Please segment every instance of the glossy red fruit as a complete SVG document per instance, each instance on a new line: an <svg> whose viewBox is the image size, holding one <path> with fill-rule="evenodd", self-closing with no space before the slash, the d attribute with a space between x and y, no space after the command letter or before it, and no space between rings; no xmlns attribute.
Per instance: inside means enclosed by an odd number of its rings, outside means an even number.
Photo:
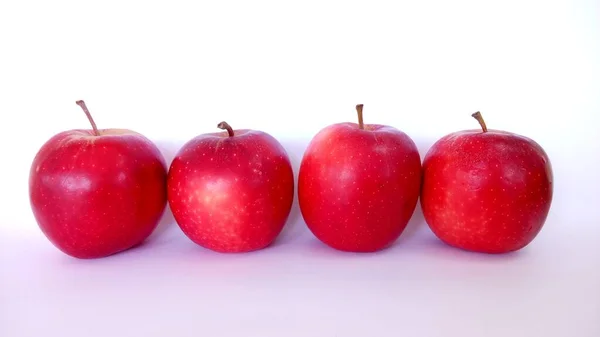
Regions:
<svg viewBox="0 0 600 337"><path fill-rule="evenodd" d="M61 251L76 258L96 258L105 257L129 249L145 240L155 229L166 207L166 165L160 152L152 142L142 135L131 130L117 129L97 129L83 101L79 101L94 129L64 131L54 136L43 145L36 155L31 166L29 181L29 191L31 207L38 225L48 239Z"/></svg>
<svg viewBox="0 0 600 337"><path fill-rule="evenodd" d="M374 124L363 124L362 105L356 105L360 123L339 123L325 127L313 138L305 152L300 166L298 188L300 209L307 226L318 239L327 245L338 250L356 252L374 252L390 246L402 234L414 211L419 197L421 177L421 166L420 157L415 143L404 132L389 126Z"/></svg>
<svg viewBox="0 0 600 337"><path fill-rule="evenodd" d="M541 146L531 139L510 132L495 130L488 130L479 112L472 115L481 123L482 130L468 130L452 133L438 140L430 149L424 158L424 178L421 199L421 203L425 219L436 236L449 245L469 251L488 253L505 253L522 249L534 240L543 227L550 209L553 193L553 175L550 160Z"/></svg>
<svg viewBox="0 0 600 337"><path fill-rule="evenodd" d="M253 130L233 130L227 123L223 122L217 126L227 132L211 133L198 136L186 143L176 155L169 170L168 183L168 200L175 219L185 235L198 245L217 252L228 253L240 253L253 251L265 248L273 243L282 230L289 216L294 195L294 179L291 164L286 151L277 140L265 132Z"/></svg>

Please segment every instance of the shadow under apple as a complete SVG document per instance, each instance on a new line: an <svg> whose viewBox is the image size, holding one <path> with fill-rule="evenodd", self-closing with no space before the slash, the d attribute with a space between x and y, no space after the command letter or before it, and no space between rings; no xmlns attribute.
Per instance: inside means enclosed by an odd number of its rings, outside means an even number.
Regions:
<svg viewBox="0 0 600 337"><path fill-rule="evenodd" d="M427 231L429 235L433 235L429 229L424 217L420 202L420 197L419 195L415 209L409 222L403 232L390 248L407 244L416 237L416 235L422 231ZM420 156L421 162L422 163L424 158L431 146L436 140L431 139L425 139L415 138L414 141ZM421 182L422 184L422 177Z"/></svg>
<svg viewBox="0 0 600 337"><path fill-rule="evenodd" d="M428 228L424 218L422 210L418 202L413 214L406 227L402 233L399 237L390 247L391 248L397 246L402 246L407 243L408 243L416 237L419 232L423 231L428 230Z"/></svg>
<svg viewBox="0 0 600 337"><path fill-rule="evenodd" d="M177 152L180 148L183 145L172 141L156 141L156 145L159 149L164 157L167 169L169 168L171 163ZM162 234L172 225L176 224L176 222L167 202L167 204L163 214L159 223L153 232L150 236L147 241L153 240Z"/></svg>
<svg viewBox="0 0 600 337"><path fill-rule="evenodd" d="M486 263L497 263L517 260L525 258L529 255L526 246L524 249L507 253L500 253L500 254L469 251L449 245L442 241L433 234L431 236L424 240L419 244L419 249L426 255L432 255L436 258L439 258L451 260L466 260L476 262L478 261Z"/></svg>
<svg viewBox="0 0 600 337"><path fill-rule="evenodd" d="M291 243L307 230L307 229L303 221L299 205L298 194L298 174L303 154L308 144L308 141L282 139L280 142L285 149L289 156L294 176L294 197L289 216L285 226L278 237L272 245L272 246L276 246Z"/></svg>

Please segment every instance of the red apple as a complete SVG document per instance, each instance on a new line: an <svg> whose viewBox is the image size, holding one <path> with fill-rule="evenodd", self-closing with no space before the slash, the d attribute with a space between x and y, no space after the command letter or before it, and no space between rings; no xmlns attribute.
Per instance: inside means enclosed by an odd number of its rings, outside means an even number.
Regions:
<svg viewBox="0 0 600 337"><path fill-rule="evenodd" d="M422 188L421 203L425 219L434 234L442 241L449 245L469 251L488 253L505 253L519 250L531 243L542 228L550 209L553 192L553 174L549 158L541 146L531 139L520 135L504 131L488 130L479 111L471 115L479 121L482 130L467 130L452 133L438 140L430 149L424 159L424 179Z"/></svg>
<svg viewBox="0 0 600 337"><path fill-rule="evenodd" d="M309 229L320 241L333 248L341 251L362 252L374 252L390 246L403 232L415 209L419 197L421 178L421 161L416 145L404 132L390 126L375 124L363 124L362 105L356 106L358 114L358 123L338 123L325 127L311 140L303 156L300 167L298 185L299 203L302 215Z"/></svg>
<svg viewBox="0 0 600 337"><path fill-rule="evenodd" d="M166 207L166 163L156 146L141 134L125 129L98 129L83 101L77 101L89 119L93 129L82 129L63 131L50 138L38 151L31 166L29 181L29 193L32 210L39 227L52 244L66 254L76 258L96 258L105 257L129 249L145 240L155 229Z"/></svg>
<svg viewBox="0 0 600 337"><path fill-rule="evenodd" d="M226 131L200 135L187 142L177 153L170 167L168 177L168 201L176 221L186 236L198 245L216 252L229 253L240 253L260 250L272 244L283 229L289 215L294 195L294 179L290 160L284 148L275 138L265 132L254 130L234 130L225 122L220 122L217 127Z"/></svg>

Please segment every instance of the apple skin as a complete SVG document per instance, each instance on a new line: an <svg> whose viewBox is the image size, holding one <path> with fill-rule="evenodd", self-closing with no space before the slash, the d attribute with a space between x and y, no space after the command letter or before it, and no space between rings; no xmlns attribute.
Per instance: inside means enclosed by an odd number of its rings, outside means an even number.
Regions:
<svg viewBox="0 0 600 337"><path fill-rule="evenodd" d="M365 124L362 130L357 123L337 123L326 127L319 131L310 142L303 156L300 167L298 181L299 203L302 215L310 231L322 242L336 250L350 252L375 252L388 247L399 238L413 214L419 197L421 178L421 161L416 145L408 135L393 127L376 124Z"/></svg>
<svg viewBox="0 0 600 337"><path fill-rule="evenodd" d="M420 200L425 220L435 235L448 245L468 251L493 254L506 253L519 250L531 243L543 227L551 206L553 191L553 175L550 160L541 146L531 139L517 134L499 130L465 130L446 135L433 144L424 157L423 166L424 171L422 191Z"/></svg>
<svg viewBox="0 0 600 337"><path fill-rule="evenodd" d="M80 129L61 132L50 138L39 150L32 162L29 179L29 193L32 210L39 227L52 244L66 254L76 258L86 259L106 257L129 249L143 242L155 229L166 207L166 164L159 150L149 139L131 130L115 129L100 130L99 137L91 130Z"/></svg>
<svg viewBox="0 0 600 337"><path fill-rule="evenodd" d="M219 253L245 253L265 248L273 243L284 227L290 213L294 195L294 178L290 160L284 148L274 137L262 131L242 129L232 130L235 136L228 136L227 132L209 133L197 136L183 145L176 155L169 169L168 182L168 201L176 221L186 236L199 246Z"/></svg>

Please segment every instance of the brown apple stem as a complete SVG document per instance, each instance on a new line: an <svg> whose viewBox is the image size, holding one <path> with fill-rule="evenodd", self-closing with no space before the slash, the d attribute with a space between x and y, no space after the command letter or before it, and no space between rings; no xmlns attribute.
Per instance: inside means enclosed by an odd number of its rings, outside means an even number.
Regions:
<svg viewBox="0 0 600 337"><path fill-rule="evenodd" d="M227 122L223 121L216 126L219 128L228 132L228 136L231 137L235 136L234 135L234 132L232 128Z"/></svg>
<svg viewBox="0 0 600 337"><path fill-rule="evenodd" d="M359 129L364 129L363 114L363 104L357 104L356 107L357 112L358 116L358 123Z"/></svg>
<svg viewBox="0 0 600 337"><path fill-rule="evenodd" d="M486 124L483 118L481 113L478 111L470 115L473 117L478 121L484 133L488 131Z"/></svg>
<svg viewBox="0 0 600 337"><path fill-rule="evenodd" d="M82 108L88 119L93 129L93 132L95 136L100 136L100 134L96 125L84 101L83 100L80 100L76 101L77 106L78 105Z"/></svg>

